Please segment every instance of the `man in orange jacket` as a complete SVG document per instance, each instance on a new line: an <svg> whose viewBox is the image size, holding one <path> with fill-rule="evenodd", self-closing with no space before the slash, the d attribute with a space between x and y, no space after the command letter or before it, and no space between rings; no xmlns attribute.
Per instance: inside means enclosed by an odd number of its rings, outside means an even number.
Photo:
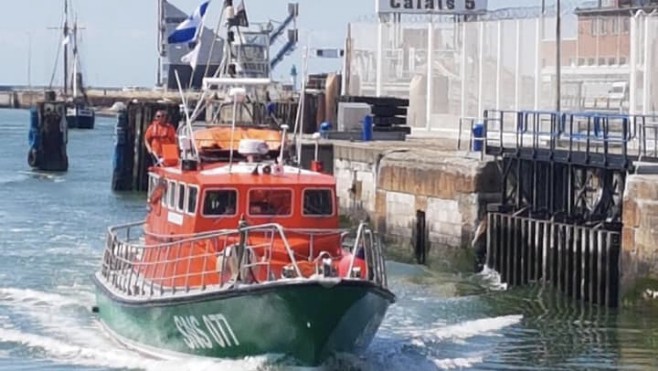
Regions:
<svg viewBox="0 0 658 371"><path fill-rule="evenodd" d="M176 144L176 131L172 124L167 121L167 112L160 110L155 113L154 121L148 127L144 137L145 139L145 145L147 150L155 159L159 164L162 160L162 154L163 156L162 146L166 144Z"/></svg>

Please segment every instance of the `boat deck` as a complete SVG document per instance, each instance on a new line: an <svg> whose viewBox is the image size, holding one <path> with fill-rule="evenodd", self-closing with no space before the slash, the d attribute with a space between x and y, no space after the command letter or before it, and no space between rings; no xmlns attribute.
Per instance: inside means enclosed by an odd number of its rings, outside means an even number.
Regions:
<svg viewBox="0 0 658 371"><path fill-rule="evenodd" d="M364 222L356 229L287 231L278 224L268 224L187 236L168 237L168 241L152 242L160 236L146 236L142 222L111 228L108 235L102 268L96 278L115 295L137 299L188 296L231 291L251 286L285 282L289 283L315 281L327 284L345 279L367 281L386 288L385 267L381 248L374 233ZM287 235L294 233L298 234L302 232L309 236L308 243L312 244L320 238L334 234L344 252L343 256L331 256L323 250L302 258L294 250ZM314 251L312 245L309 250Z"/></svg>

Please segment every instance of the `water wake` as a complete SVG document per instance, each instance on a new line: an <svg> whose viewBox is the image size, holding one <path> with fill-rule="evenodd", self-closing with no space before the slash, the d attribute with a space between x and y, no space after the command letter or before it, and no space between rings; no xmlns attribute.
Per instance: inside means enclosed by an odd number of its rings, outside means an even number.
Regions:
<svg viewBox="0 0 658 371"><path fill-rule="evenodd" d="M11 323L8 316L0 317L0 343L17 344L23 350L37 358L44 358L57 364L96 367L125 368L151 370L175 370L257 370L262 368L270 358L266 357L255 357L238 360L218 360L193 358L182 360L165 360L146 357L142 354L123 348L103 333L98 323L89 315L85 316L93 302L93 294L84 291L82 295L63 294L26 289L0 288L0 307L8 307L36 322L30 330L20 329L17 323Z"/></svg>

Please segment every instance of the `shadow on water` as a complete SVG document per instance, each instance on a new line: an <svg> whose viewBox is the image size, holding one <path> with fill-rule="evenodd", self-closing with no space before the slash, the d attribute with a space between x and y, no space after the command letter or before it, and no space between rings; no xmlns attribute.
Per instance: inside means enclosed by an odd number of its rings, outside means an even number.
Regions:
<svg viewBox="0 0 658 371"><path fill-rule="evenodd" d="M551 288L536 284L520 288L507 289L496 272L487 269L479 274L473 273L473 254L465 250L448 250L446 254L435 255L415 272L423 272L409 277L408 281L418 288L428 297L438 298L425 307L426 312L446 311L442 318L449 323L452 319L466 323L473 318L503 319L519 315L519 323L499 329L499 334L503 338L484 354L480 363L462 367L466 369L570 370L575 369L612 369L637 370L658 369L658 311L635 308L611 309L577 302L563 296ZM387 255L397 261L413 264L413 251L389 247ZM402 294L401 301L414 300L413 295ZM480 344L475 340L469 344L471 349L478 349ZM452 348L444 344L435 344L444 350Z"/></svg>
<svg viewBox="0 0 658 371"><path fill-rule="evenodd" d="M487 304L491 315L519 314L523 316L521 324L509 330L499 352L487 362L492 368L503 367L542 369L654 369L658 366L658 313L645 313L631 309L617 310L576 302L561 295L553 289L533 285L522 288L515 288L502 292L491 292L481 297L483 302Z"/></svg>

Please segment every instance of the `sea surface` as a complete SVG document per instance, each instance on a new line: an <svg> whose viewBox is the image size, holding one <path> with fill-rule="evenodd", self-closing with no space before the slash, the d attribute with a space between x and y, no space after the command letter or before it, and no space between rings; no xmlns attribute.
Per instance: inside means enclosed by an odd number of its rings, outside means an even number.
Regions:
<svg viewBox="0 0 658 371"><path fill-rule="evenodd" d="M146 213L144 195L111 192L111 182L115 119L97 118L97 128L91 131L70 130L68 147L70 167L66 174L48 174L31 171L27 164L28 111L0 109L0 370L218 370L252 370L287 369L288 365L268 356L226 361L200 360L168 361L150 358L121 347L101 330L91 309L94 299L90 276L99 266L106 227L113 224L140 220ZM627 310L621 312L584 308L536 287L508 290L498 282L495 272L473 273L471 264L462 264L447 258L434 260L432 268L388 261L389 283L398 300L390 309L375 340L363 356L332 359L318 369L337 370L566 370L595 369L658 370L658 313Z"/></svg>

